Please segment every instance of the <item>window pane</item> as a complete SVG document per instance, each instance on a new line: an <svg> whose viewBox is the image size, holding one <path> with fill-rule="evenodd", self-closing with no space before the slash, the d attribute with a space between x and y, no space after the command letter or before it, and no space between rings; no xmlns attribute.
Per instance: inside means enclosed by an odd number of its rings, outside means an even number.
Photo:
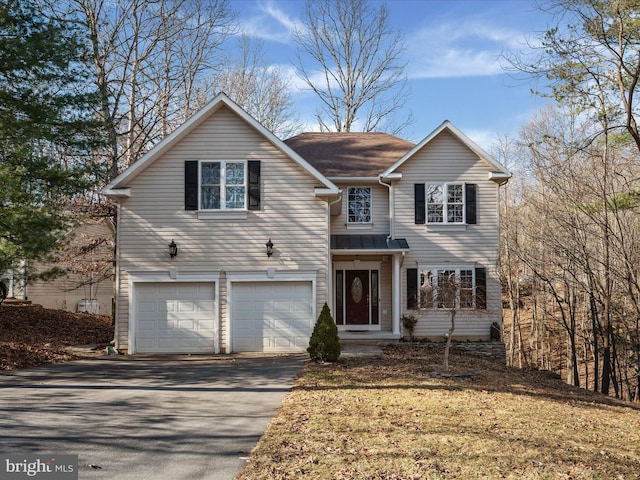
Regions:
<svg viewBox="0 0 640 480"><path fill-rule="evenodd" d="M448 185L448 203L463 203L463 190L462 185Z"/></svg>
<svg viewBox="0 0 640 480"><path fill-rule="evenodd" d="M463 288L472 288L473 284L473 271L471 270L460 270L460 287Z"/></svg>
<svg viewBox="0 0 640 480"><path fill-rule="evenodd" d="M429 204L427 210L427 221L430 223L441 223L444 221L443 212L443 205Z"/></svg>
<svg viewBox="0 0 640 480"><path fill-rule="evenodd" d="M342 270L338 270L337 272L336 270L336 306L338 307L342 307L343 303L343 272Z"/></svg>
<svg viewBox="0 0 640 480"><path fill-rule="evenodd" d="M455 270L439 270L438 273L437 296L437 306L440 308L452 308L455 306L456 292Z"/></svg>
<svg viewBox="0 0 640 480"><path fill-rule="evenodd" d="M427 223L444 223L444 207L443 186L441 185L432 184L427 186Z"/></svg>
<svg viewBox="0 0 640 480"><path fill-rule="evenodd" d="M371 223L371 189L368 187L359 187L357 188L349 188L348 195L348 222L353 223Z"/></svg>
<svg viewBox="0 0 640 480"><path fill-rule="evenodd" d="M230 162L226 164L226 185L244 185L244 163L233 162L233 163Z"/></svg>
<svg viewBox="0 0 640 480"><path fill-rule="evenodd" d="M364 290L364 286L361 279L357 276L352 280L351 291L351 296L354 303L359 304L363 298Z"/></svg>
<svg viewBox="0 0 640 480"><path fill-rule="evenodd" d="M427 185L427 203L434 203L443 204L443 189L442 185Z"/></svg>
<svg viewBox="0 0 640 480"><path fill-rule="evenodd" d="M372 297L371 300L371 304L374 308L378 306L378 271L376 270L372 270L371 273L371 293Z"/></svg>
<svg viewBox="0 0 640 480"><path fill-rule="evenodd" d="M201 187L201 209L220 209L220 187L206 186Z"/></svg>
<svg viewBox="0 0 640 480"><path fill-rule="evenodd" d="M447 205L447 222L452 223L463 223L463 205L459 204L455 204L453 205Z"/></svg>
<svg viewBox="0 0 640 480"><path fill-rule="evenodd" d="M202 163L202 185L220 185L220 162L208 162L206 163Z"/></svg>
<svg viewBox="0 0 640 480"><path fill-rule="evenodd" d="M460 270L460 308L473 308L473 270Z"/></svg>
<svg viewBox="0 0 640 480"><path fill-rule="evenodd" d="M226 209L243 209L245 204L245 186L239 187L226 187Z"/></svg>
<svg viewBox="0 0 640 480"><path fill-rule="evenodd" d="M422 270L420 273L420 308L433 308L433 297L434 291L432 279L432 270Z"/></svg>

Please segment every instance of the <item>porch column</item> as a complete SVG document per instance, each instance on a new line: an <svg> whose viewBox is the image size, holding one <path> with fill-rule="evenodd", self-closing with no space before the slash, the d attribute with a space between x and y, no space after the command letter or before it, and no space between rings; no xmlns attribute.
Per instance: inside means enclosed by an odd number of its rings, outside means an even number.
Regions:
<svg viewBox="0 0 640 480"><path fill-rule="evenodd" d="M401 277L400 272L401 254L394 254L393 257L392 291L392 333L395 335L400 335L400 324L401 302Z"/></svg>

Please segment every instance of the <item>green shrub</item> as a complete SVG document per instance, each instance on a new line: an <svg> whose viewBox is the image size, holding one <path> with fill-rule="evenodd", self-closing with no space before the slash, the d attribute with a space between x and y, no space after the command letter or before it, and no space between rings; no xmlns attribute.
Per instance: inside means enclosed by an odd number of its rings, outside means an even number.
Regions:
<svg viewBox="0 0 640 480"><path fill-rule="evenodd" d="M307 350L312 360L324 362L333 362L337 361L341 353L341 346L337 327L331 315L328 305L325 303L319 316L312 333Z"/></svg>

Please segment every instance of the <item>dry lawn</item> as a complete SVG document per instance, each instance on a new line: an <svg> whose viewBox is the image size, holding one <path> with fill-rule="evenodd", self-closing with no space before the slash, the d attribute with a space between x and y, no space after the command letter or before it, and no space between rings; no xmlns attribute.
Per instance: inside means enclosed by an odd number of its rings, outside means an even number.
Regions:
<svg viewBox="0 0 640 480"><path fill-rule="evenodd" d="M246 468L237 478L244 480L273 479L367 479L371 480L509 478L566 479L640 479L640 406L589 393L566 385L546 372L529 372L506 367L477 358L452 355L450 375L444 376L440 371L442 352L400 345L386 348L384 356L371 358L344 358L335 364L307 364L277 415L253 452Z"/></svg>

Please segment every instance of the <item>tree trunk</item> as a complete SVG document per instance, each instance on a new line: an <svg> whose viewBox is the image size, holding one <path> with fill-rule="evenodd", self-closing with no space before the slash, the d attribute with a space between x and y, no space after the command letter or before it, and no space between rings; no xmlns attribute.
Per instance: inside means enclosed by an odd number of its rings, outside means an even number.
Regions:
<svg viewBox="0 0 640 480"><path fill-rule="evenodd" d="M448 333L447 340L445 346L443 365L443 371L448 372L449 370L449 355L452 338L455 328L455 321L456 311L454 308L450 313L451 324Z"/></svg>

